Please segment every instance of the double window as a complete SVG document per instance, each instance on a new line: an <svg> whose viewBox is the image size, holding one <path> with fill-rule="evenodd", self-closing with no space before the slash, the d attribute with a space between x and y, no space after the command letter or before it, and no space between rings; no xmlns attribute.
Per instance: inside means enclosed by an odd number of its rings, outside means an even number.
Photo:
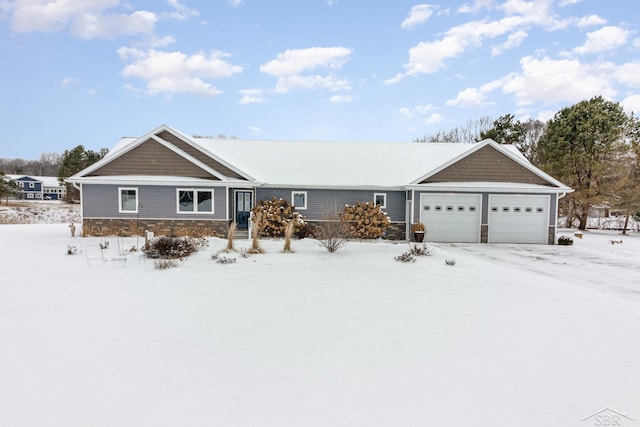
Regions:
<svg viewBox="0 0 640 427"><path fill-rule="evenodd" d="M177 207L178 213L214 213L213 200L213 190L177 189Z"/></svg>
<svg viewBox="0 0 640 427"><path fill-rule="evenodd" d="M122 187L118 189L119 198L119 213L138 213L138 188L126 188Z"/></svg>

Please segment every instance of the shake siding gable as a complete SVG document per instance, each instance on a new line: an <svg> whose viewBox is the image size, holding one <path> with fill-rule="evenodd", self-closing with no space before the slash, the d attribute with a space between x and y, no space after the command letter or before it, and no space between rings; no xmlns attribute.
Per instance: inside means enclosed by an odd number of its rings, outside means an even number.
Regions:
<svg viewBox="0 0 640 427"><path fill-rule="evenodd" d="M549 186L551 184L542 178L498 151L492 147L488 145L484 147L420 182L422 184L440 182L504 182L534 184Z"/></svg>
<svg viewBox="0 0 640 427"><path fill-rule="evenodd" d="M216 161L207 155L166 130L156 135L160 138L170 143L203 163L223 175L227 177L244 180L245 178L231 169Z"/></svg>
<svg viewBox="0 0 640 427"><path fill-rule="evenodd" d="M138 175L177 176L181 176L208 179L219 181L219 178L216 177L152 139L151 138L122 156L111 161L100 168L92 172L89 176L105 176Z"/></svg>

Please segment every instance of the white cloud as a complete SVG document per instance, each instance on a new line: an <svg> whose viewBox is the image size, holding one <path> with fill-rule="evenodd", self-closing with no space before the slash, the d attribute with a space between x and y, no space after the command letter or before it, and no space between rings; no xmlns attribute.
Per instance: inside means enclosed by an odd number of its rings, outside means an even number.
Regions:
<svg viewBox="0 0 640 427"><path fill-rule="evenodd" d="M629 113L634 112L637 118L640 114L640 94L636 94L629 96L624 99L620 103L626 112Z"/></svg>
<svg viewBox="0 0 640 427"><path fill-rule="evenodd" d="M466 88L458 93L457 97L446 102L446 106L466 107L470 107L470 108L482 106L486 104L486 95L482 90L474 88Z"/></svg>
<svg viewBox="0 0 640 427"><path fill-rule="evenodd" d="M548 121L555 116L556 112L557 111L549 110L542 110L538 112L536 119L542 122L546 122Z"/></svg>
<svg viewBox="0 0 640 427"><path fill-rule="evenodd" d="M85 39L98 38L103 38L107 39L122 35L145 34L151 34L157 21L157 17L154 13L146 11L138 11L128 15L124 14L111 14L107 15L91 14L83 14L75 18L71 26L71 30L72 34Z"/></svg>
<svg viewBox="0 0 640 427"><path fill-rule="evenodd" d="M427 21L433 12L434 6L429 4L421 4L412 7L408 17L401 23L401 29L412 29L417 25L422 24Z"/></svg>
<svg viewBox="0 0 640 427"><path fill-rule="evenodd" d="M499 55L506 50L509 50L517 47L521 45L522 41L528 36L527 32L523 30L519 30L509 35L507 41L501 45L493 47L491 52L494 57Z"/></svg>
<svg viewBox="0 0 640 427"><path fill-rule="evenodd" d="M15 0L11 17L12 27L15 31L24 33L35 31L51 32L63 30L68 27L74 35L85 38L113 38L121 35L142 34L149 34L153 31L157 18L156 14L145 10L135 11L131 13L109 13L108 11L119 5L119 0L48 1L44 0Z"/></svg>
<svg viewBox="0 0 640 427"><path fill-rule="evenodd" d="M264 97L265 89L247 89L238 91L243 95L239 103L242 104L258 104L267 103L268 99Z"/></svg>
<svg viewBox="0 0 640 427"><path fill-rule="evenodd" d="M77 79L69 77L65 77L62 82L62 85L64 89L68 89L71 85L79 81Z"/></svg>
<svg viewBox="0 0 640 427"><path fill-rule="evenodd" d="M172 11L158 14L145 10L131 10L131 5L120 0L15 0L9 11L12 29L20 33L25 33L37 31L48 32L62 31L68 29L73 35L83 38L113 38L124 35L133 35L137 34L152 35L157 23L161 17L184 21L190 17L200 15L197 10L188 8L181 4L179 0L167 0L167 4L171 7Z"/></svg>
<svg viewBox="0 0 640 427"><path fill-rule="evenodd" d="M415 114L412 112L410 108L406 107L402 107L393 114L395 114L403 117L407 119L411 119L415 118Z"/></svg>
<svg viewBox="0 0 640 427"><path fill-rule="evenodd" d="M430 125L434 124L439 123L444 119L444 116L438 113L434 113L429 116L429 117L425 119L425 124Z"/></svg>
<svg viewBox="0 0 640 427"><path fill-rule="evenodd" d="M348 103L353 101L353 96L349 95L335 95L331 97L330 97L329 101L332 103Z"/></svg>
<svg viewBox="0 0 640 427"><path fill-rule="evenodd" d="M414 107L415 111L420 114L426 114L434 110L435 108L432 104L428 104L426 105L419 105Z"/></svg>
<svg viewBox="0 0 640 427"><path fill-rule="evenodd" d="M617 81L635 88L640 90L640 62L631 62L629 63L623 64L617 67L615 71L614 76Z"/></svg>
<svg viewBox="0 0 640 427"><path fill-rule="evenodd" d="M563 7L579 3L583 0L563 0L560 2L560 6Z"/></svg>
<svg viewBox="0 0 640 427"><path fill-rule="evenodd" d="M495 88L500 87L504 93L514 95L519 105L529 105L536 103L570 102L574 103L597 95L601 95L606 98L613 98L616 92L612 85L611 74L614 70L614 66L609 63L584 64L577 60L564 59L556 60L545 57L540 59L527 56L520 60L521 72L511 74L495 82Z"/></svg>
<svg viewBox="0 0 640 427"><path fill-rule="evenodd" d="M312 48L288 50L277 55L276 59L270 61L260 67L260 71L271 75L277 78L276 92L284 93L296 89L317 89L322 88L334 91L350 90L351 86L347 80L338 78L329 73L329 75L313 74L317 69L339 70L349 60L352 50L344 47L314 47Z"/></svg>
<svg viewBox="0 0 640 427"><path fill-rule="evenodd" d="M629 32L621 27L611 26L606 26L593 32L587 33L585 44L573 50L576 54L587 54L613 50L625 44L626 43Z"/></svg>
<svg viewBox="0 0 640 427"><path fill-rule="evenodd" d="M185 6L178 1L180 0L167 0L167 3L175 10L169 14L172 18L180 21L184 21L191 17L196 17L200 15L198 9L191 9Z"/></svg>
<svg viewBox="0 0 640 427"><path fill-rule="evenodd" d="M192 55L187 55L181 52L165 52L152 49L145 51L124 47L119 49L118 53L122 59L131 63L125 66L122 72L123 77L131 77L138 78L146 82L145 92L150 95L163 94L170 95L182 93L187 93L210 96L222 93L204 79L220 79L242 72L242 67L231 64L224 59L229 55L215 51L206 56L203 52Z"/></svg>
<svg viewBox="0 0 640 427"><path fill-rule="evenodd" d="M409 49L409 62L403 66L404 71L385 81L389 84L396 83L406 77L425 73L429 74L437 72L445 67L447 60L457 57L470 48L481 46L485 40L495 38L506 34L510 36L503 48L512 47L521 42L526 35L526 28L533 26L541 26L548 29L553 29L568 25L554 18L549 11L550 0L536 0L528 2L521 0L510 0L499 7L507 15L501 19L492 21L485 20L477 21L472 21L450 28L441 39L429 42L421 42Z"/></svg>
<svg viewBox="0 0 640 427"><path fill-rule="evenodd" d="M250 126L249 129L251 135L261 135L265 133L260 127L252 126Z"/></svg>
<svg viewBox="0 0 640 427"><path fill-rule="evenodd" d="M585 27L599 25L604 25L606 22L606 20L602 18L597 15L591 15L587 17L583 17L577 20L576 25L579 27Z"/></svg>
<svg viewBox="0 0 640 427"><path fill-rule="evenodd" d="M231 6L235 7L239 6L243 4L243 0L228 0L228 2Z"/></svg>

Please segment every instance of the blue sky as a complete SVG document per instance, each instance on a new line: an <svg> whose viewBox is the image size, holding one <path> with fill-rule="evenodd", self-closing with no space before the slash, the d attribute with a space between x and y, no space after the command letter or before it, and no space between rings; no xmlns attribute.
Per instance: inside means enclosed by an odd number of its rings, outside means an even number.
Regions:
<svg viewBox="0 0 640 427"><path fill-rule="evenodd" d="M112 148L121 136L139 136L164 123L190 135L223 135L254 139L377 141L408 141L487 116L494 118L510 112L520 119L537 118L546 120L560 109L598 94L622 104L627 111L640 111L640 8L635 0L467 0L423 3L403 0L372 2L341 0L260 1L256 0L81 0L0 0L0 139L0 158L38 159L42 153L60 152L82 144L89 149Z"/></svg>

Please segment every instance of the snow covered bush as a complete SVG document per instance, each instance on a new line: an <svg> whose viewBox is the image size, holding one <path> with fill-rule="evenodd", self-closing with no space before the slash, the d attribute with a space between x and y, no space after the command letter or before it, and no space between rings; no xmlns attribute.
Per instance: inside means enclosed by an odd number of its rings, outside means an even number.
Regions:
<svg viewBox="0 0 640 427"><path fill-rule="evenodd" d="M567 236L562 236L558 238L558 245L573 245L573 240L571 237Z"/></svg>
<svg viewBox="0 0 640 427"><path fill-rule="evenodd" d="M385 212L377 205L372 202L359 202L354 205L347 205L340 217L341 220L348 223L351 235L359 239L374 239L382 237L390 222Z"/></svg>
<svg viewBox="0 0 640 427"><path fill-rule="evenodd" d="M302 227L305 223L304 219L301 214L295 211L295 206L291 205L284 199L278 199L274 197L270 200L259 200L256 205L252 210L252 214L256 217L260 214L258 225L261 237L283 237L288 223L292 221L296 224L296 228Z"/></svg>
<svg viewBox="0 0 640 427"><path fill-rule="evenodd" d="M208 245L208 241L204 238L198 238L184 237L180 238L174 237L160 236L153 239L149 244L149 248L146 252L146 256L150 258L163 259L180 259L185 258Z"/></svg>

